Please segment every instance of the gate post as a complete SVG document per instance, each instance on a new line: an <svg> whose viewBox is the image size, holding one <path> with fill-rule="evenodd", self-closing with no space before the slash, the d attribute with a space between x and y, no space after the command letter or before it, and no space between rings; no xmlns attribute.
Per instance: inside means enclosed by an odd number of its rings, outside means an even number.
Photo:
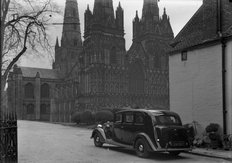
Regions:
<svg viewBox="0 0 232 163"><path fill-rule="evenodd" d="M8 115L3 115L1 119L0 120L0 162L3 163L17 163L18 161L18 153L17 128L17 119L16 114L6 114Z"/></svg>

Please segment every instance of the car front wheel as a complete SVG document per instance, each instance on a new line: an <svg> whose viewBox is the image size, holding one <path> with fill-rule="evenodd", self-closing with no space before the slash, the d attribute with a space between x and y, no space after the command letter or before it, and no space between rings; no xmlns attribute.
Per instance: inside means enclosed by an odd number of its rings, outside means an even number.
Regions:
<svg viewBox="0 0 232 163"><path fill-rule="evenodd" d="M100 141L100 137L99 133L96 133L94 136L94 143L96 147L102 147L103 143Z"/></svg>
<svg viewBox="0 0 232 163"><path fill-rule="evenodd" d="M136 155L143 158L147 158L149 155L148 146L146 142L144 142L146 141L142 139L138 139L135 144L135 147Z"/></svg>

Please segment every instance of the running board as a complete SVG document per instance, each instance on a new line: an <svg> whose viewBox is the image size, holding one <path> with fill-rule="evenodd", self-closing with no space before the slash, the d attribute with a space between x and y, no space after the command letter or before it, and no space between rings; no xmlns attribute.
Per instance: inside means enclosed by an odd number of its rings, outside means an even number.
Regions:
<svg viewBox="0 0 232 163"><path fill-rule="evenodd" d="M113 141L115 140L110 139L106 139L105 142L105 143L114 145L127 148L132 149L134 149L132 145L127 145L120 143Z"/></svg>

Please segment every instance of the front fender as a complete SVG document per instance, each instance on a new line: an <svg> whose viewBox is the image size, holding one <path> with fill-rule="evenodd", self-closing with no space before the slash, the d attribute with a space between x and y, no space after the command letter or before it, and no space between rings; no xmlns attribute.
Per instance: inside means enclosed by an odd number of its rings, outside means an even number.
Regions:
<svg viewBox="0 0 232 163"><path fill-rule="evenodd" d="M95 128L92 132L92 134L90 138L93 138L95 134L99 134L100 138L101 143L102 142L105 142L106 140L106 136L104 130L101 128Z"/></svg>

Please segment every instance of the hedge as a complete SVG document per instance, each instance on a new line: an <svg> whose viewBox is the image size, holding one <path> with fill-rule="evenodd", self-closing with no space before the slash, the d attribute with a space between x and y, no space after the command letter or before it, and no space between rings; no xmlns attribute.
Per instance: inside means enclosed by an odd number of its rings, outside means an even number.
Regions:
<svg viewBox="0 0 232 163"><path fill-rule="evenodd" d="M76 113L72 114L71 119L72 122L74 122L78 124L81 122L81 117L82 113L80 112L74 112Z"/></svg>
<svg viewBox="0 0 232 163"><path fill-rule="evenodd" d="M76 122L77 124L81 123L85 123L89 124L94 122L94 116L91 111L86 111L82 112L75 112L72 116L72 122Z"/></svg>
<svg viewBox="0 0 232 163"><path fill-rule="evenodd" d="M104 123L108 121L113 121L114 117L113 113L111 111L107 110L104 110L96 112L95 117L95 121L97 122Z"/></svg>

